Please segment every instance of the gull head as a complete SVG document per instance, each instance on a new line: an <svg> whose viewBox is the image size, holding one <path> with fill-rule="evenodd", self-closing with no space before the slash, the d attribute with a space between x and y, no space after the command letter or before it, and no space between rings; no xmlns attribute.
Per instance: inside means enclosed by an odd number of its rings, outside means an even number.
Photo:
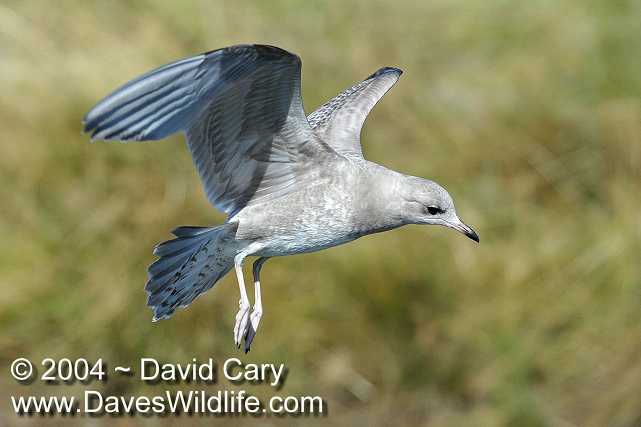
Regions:
<svg viewBox="0 0 641 427"><path fill-rule="evenodd" d="M403 183L401 193L403 200L403 219L407 224L438 225L450 228L460 232L478 243L479 241L479 236L472 228L464 223L457 215L452 198L446 190L438 184L432 181L416 177L406 176Z"/></svg>

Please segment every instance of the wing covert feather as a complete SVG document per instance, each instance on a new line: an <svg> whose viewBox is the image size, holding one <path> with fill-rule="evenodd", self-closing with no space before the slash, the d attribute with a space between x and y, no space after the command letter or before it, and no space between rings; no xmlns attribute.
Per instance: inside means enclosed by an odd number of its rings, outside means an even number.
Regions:
<svg viewBox="0 0 641 427"><path fill-rule="evenodd" d="M340 154L362 158L362 151L360 141L360 135L362 127L368 115L375 105L398 80L402 72L399 68L385 67L380 69L363 81L344 91L324 104L308 116L308 121L313 130L328 144Z"/></svg>

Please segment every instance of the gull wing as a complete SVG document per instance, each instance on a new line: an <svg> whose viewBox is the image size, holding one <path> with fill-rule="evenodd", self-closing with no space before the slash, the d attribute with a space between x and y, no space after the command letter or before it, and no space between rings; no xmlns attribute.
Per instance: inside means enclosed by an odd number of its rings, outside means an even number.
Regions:
<svg viewBox="0 0 641 427"><path fill-rule="evenodd" d="M128 83L98 103L84 118L84 130L91 134L92 140L115 140L130 141L159 140L179 131L186 134L187 144L209 200L215 207L232 216L251 202L285 194L303 181L310 166L318 163L321 156L333 151L327 145L319 141L307 122L300 94L301 61L299 57L276 47L261 45L237 45L192 57L163 66Z"/></svg>
<svg viewBox="0 0 641 427"><path fill-rule="evenodd" d="M308 123L321 138L325 142L340 154L362 158L362 152L360 142L360 133L366 118L374 106L397 81L402 73L399 68L386 67L380 69L363 81L344 91L320 107L308 116Z"/></svg>

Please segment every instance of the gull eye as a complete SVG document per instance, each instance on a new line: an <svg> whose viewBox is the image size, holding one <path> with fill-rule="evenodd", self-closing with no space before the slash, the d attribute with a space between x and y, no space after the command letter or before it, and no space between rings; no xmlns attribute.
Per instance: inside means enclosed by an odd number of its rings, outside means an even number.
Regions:
<svg viewBox="0 0 641 427"><path fill-rule="evenodd" d="M436 206L427 206L425 209L429 215L436 215L444 212L443 210Z"/></svg>

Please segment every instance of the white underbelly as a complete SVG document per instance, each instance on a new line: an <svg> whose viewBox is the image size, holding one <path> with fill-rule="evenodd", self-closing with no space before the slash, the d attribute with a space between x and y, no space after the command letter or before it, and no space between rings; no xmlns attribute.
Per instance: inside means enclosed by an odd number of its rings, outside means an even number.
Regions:
<svg viewBox="0 0 641 427"><path fill-rule="evenodd" d="M305 233L298 233L291 235L272 236L268 239L260 242L264 245L256 255L263 256L281 256L313 252L325 249L352 241L359 237L354 235L346 234L334 235L330 236L326 233L318 233L309 232Z"/></svg>

